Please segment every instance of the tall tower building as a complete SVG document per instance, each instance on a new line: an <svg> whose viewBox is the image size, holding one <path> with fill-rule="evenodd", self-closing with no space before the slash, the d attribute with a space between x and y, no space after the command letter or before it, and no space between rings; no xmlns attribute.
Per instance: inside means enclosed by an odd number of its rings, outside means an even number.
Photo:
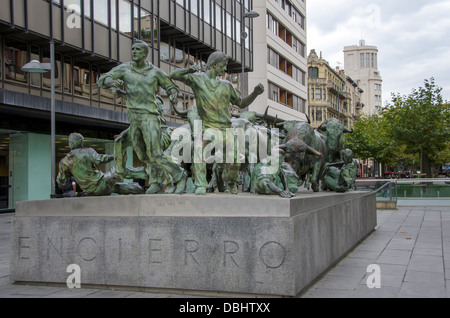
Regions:
<svg viewBox="0 0 450 318"><path fill-rule="evenodd" d="M344 47L344 53L345 73L358 83L359 87L365 92L362 98L362 103L364 104L363 113L371 115L377 112L382 107L382 78L378 66L378 50L376 46L370 46L366 45L364 40L361 40L358 47L357 45Z"/></svg>
<svg viewBox="0 0 450 318"><path fill-rule="evenodd" d="M308 96L306 42L306 0L269 0L267 1L254 1L254 10L260 14L259 18L253 19L253 31L254 39L253 43L254 61L253 72L248 74L248 85L246 94L252 90L257 84L262 83L266 89L266 93L258 98L258 102L248 108L263 114L269 105L269 115L285 120L307 121L308 104L307 104Z"/></svg>

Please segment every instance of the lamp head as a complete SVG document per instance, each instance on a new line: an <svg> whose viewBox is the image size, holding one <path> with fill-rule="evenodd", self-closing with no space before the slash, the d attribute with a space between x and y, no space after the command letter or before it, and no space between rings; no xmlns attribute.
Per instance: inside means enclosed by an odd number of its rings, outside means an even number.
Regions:
<svg viewBox="0 0 450 318"><path fill-rule="evenodd" d="M257 12L252 10L253 11L250 11L243 14L244 18L251 18L251 19L259 17L261 15Z"/></svg>
<svg viewBox="0 0 450 318"><path fill-rule="evenodd" d="M51 70L50 64L48 63L40 63L40 62L36 60L33 60L28 63L24 65L21 69L23 72L32 73L46 73Z"/></svg>

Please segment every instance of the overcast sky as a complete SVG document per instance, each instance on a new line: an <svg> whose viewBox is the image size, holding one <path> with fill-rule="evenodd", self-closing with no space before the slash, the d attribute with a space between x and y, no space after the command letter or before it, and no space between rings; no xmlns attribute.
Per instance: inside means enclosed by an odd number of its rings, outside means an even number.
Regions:
<svg viewBox="0 0 450 318"><path fill-rule="evenodd" d="M308 54L311 49L315 49L317 53L322 52L323 56L333 68L339 65L344 69L344 60L343 47L351 45L358 45L361 38L365 40L367 45L377 46L379 51L378 56L378 65L383 81L383 100L384 104L391 101L391 92L406 95L410 93L413 88L423 87L424 80L434 77L437 85L443 88L442 94L444 99L450 101L450 0L398 0L394 1L380 0L308 0L307 5L308 35Z"/></svg>

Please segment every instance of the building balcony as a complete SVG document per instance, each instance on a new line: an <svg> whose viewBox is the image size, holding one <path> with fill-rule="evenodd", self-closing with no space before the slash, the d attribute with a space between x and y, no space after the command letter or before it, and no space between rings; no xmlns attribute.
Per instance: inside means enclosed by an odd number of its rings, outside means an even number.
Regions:
<svg viewBox="0 0 450 318"><path fill-rule="evenodd" d="M308 84L314 84L323 85L327 85L327 81L326 79L318 78L308 78Z"/></svg>

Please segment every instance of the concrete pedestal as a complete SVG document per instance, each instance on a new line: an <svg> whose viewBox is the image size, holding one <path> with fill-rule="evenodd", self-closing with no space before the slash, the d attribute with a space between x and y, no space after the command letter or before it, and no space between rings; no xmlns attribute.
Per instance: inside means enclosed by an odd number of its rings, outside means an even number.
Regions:
<svg viewBox="0 0 450 318"><path fill-rule="evenodd" d="M66 268L71 264L77 264L81 270L81 285L98 285L240 293L287 296L295 296L373 231L376 225L376 195L365 192L350 192L346 194L301 192L293 199L245 194L234 195L220 194L202 196L188 195L154 195L77 198L24 202L18 203L12 225L11 280L18 282L65 283L72 272L68 273Z"/></svg>

